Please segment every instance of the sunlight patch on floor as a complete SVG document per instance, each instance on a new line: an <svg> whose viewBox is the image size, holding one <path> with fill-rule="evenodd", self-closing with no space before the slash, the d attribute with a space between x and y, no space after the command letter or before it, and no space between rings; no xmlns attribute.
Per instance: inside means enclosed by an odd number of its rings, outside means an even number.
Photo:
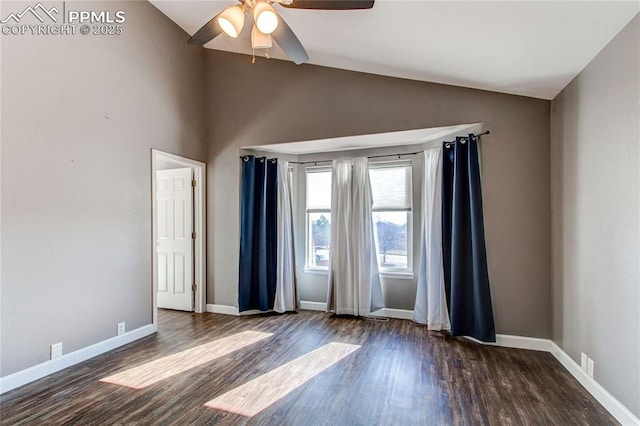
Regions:
<svg viewBox="0 0 640 426"><path fill-rule="evenodd" d="M254 416L269 406L290 393L320 373L360 348L360 345L355 345L332 342L293 360L269 372L207 402L205 406L250 417Z"/></svg>
<svg viewBox="0 0 640 426"><path fill-rule="evenodd" d="M110 383L137 389L141 389L168 378L214 360L271 336L273 334L253 331L246 331L229 336L165 357L135 367L100 380L101 382Z"/></svg>

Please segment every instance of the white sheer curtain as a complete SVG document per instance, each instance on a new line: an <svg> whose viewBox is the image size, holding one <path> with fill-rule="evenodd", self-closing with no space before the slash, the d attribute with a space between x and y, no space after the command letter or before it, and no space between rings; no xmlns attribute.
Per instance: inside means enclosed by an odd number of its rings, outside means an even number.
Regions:
<svg viewBox="0 0 640 426"><path fill-rule="evenodd" d="M450 330L450 323L445 294L442 248L442 145L424 151L424 170L422 186L422 224L420 265L413 321L427 325L430 330Z"/></svg>
<svg viewBox="0 0 640 426"><path fill-rule="evenodd" d="M285 160L278 160L278 183L277 206L277 224L278 236L277 245L277 263L276 286L275 300L273 310L280 313L294 310L298 307L299 303L296 287L293 236L292 190L291 175L289 169L289 162Z"/></svg>
<svg viewBox="0 0 640 426"><path fill-rule="evenodd" d="M374 230L372 214L372 197L367 158L333 160L332 181L331 220L331 236L329 262L328 311L333 310L338 314L365 315L382 308L384 304L376 256Z"/></svg>

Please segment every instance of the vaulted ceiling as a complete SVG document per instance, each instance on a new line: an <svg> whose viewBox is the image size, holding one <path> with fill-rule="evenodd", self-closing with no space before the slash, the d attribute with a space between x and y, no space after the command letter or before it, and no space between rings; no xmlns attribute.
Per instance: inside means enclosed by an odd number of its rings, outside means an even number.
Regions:
<svg viewBox="0 0 640 426"><path fill-rule="evenodd" d="M277 10L297 35L309 54L311 64L411 79L441 83L546 99L553 99L640 10L640 1L420 1L376 0L373 9L358 11L317 11L286 9L276 5ZM180 1L150 0L154 5L191 35L224 8L237 3L233 1ZM223 34L207 44L209 48L251 55L250 26L246 24L239 39L232 39ZM279 48L275 47L270 52L273 58L288 59ZM246 66L252 66L249 58Z"/></svg>

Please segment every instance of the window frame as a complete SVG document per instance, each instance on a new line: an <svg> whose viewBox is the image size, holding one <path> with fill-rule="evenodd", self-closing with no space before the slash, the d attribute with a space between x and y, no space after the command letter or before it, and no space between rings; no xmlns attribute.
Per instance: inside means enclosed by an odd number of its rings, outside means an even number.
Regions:
<svg viewBox="0 0 640 426"><path fill-rule="evenodd" d="M410 174L411 189L410 194L410 205L409 209L372 209L372 221L374 225L373 218L373 213L398 212L405 212L407 216L407 268L389 267L384 267L378 264L378 269L381 276L387 276L395 278L413 278L414 239L413 232L414 227L413 220L414 205L413 194L414 163L412 159L403 159L401 160L382 160L369 162L369 169L373 168L394 167L408 167ZM313 252L312 247L313 241L311 237L312 229L312 224L310 218L310 214L317 213L323 213L331 217L331 209L307 209L308 174L315 172L327 172L331 173L332 169L330 165L325 165L321 166L309 166L304 168L305 178L305 262L304 271L310 273L328 273L328 266L317 266L311 257ZM378 250L377 228L376 231L376 259L378 256Z"/></svg>
<svg viewBox="0 0 640 426"><path fill-rule="evenodd" d="M304 271L314 273L328 273L328 266L321 266L315 265L315 262L312 263L312 249L313 239L311 238L312 228L312 224L310 218L310 214L319 213L324 213L331 217L331 208L321 209L309 209L307 206L308 190L309 190L307 177L309 173L320 173L325 172L332 173L332 169L331 165L324 165L322 166L309 166L304 168L305 178L305 257L305 264Z"/></svg>
<svg viewBox="0 0 640 426"><path fill-rule="evenodd" d="M372 221L374 225L373 218L373 213L398 212L406 212L407 216L407 268L383 267L378 262L378 269L381 276L405 277L409 278L413 277L413 213L414 209L413 194L413 171L414 163L412 159L403 159L401 160L382 160L369 162L369 169L375 168L396 167L404 166L409 168L410 173L409 182L411 182L410 199L410 205L409 209L372 209ZM378 240L377 229L375 229L376 235L376 259L378 256Z"/></svg>

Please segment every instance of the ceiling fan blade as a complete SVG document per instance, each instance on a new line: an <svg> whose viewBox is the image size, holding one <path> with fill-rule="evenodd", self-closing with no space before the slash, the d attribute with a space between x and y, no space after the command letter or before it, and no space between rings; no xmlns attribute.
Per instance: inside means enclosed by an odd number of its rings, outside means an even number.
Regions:
<svg viewBox="0 0 640 426"><path fill-rule="evenodd" d="M293 2L289 5L281 3L282 6L287 8L302 9L329 10L350 10L371 9L374 4L374 0L293 0Z"/></svg>
<svg viewBox="0 0 640 426"><path fill-rule="evenodd" d="M223 12L221 12L215 16L201 28L188 40L188 44L199 45L203 45L214 39L214 38L223 33L223 31L220 27L217 22L218 16Z"/></svg>
<svg viewBox="0 0 640 426"><path fill-rule="evenodd" d="M306 51L297 37L282 17L278 13L278 19L279 23L277 28L271 35L272 37L292 61L298 65L306 62L309 58Z"/></svg>

